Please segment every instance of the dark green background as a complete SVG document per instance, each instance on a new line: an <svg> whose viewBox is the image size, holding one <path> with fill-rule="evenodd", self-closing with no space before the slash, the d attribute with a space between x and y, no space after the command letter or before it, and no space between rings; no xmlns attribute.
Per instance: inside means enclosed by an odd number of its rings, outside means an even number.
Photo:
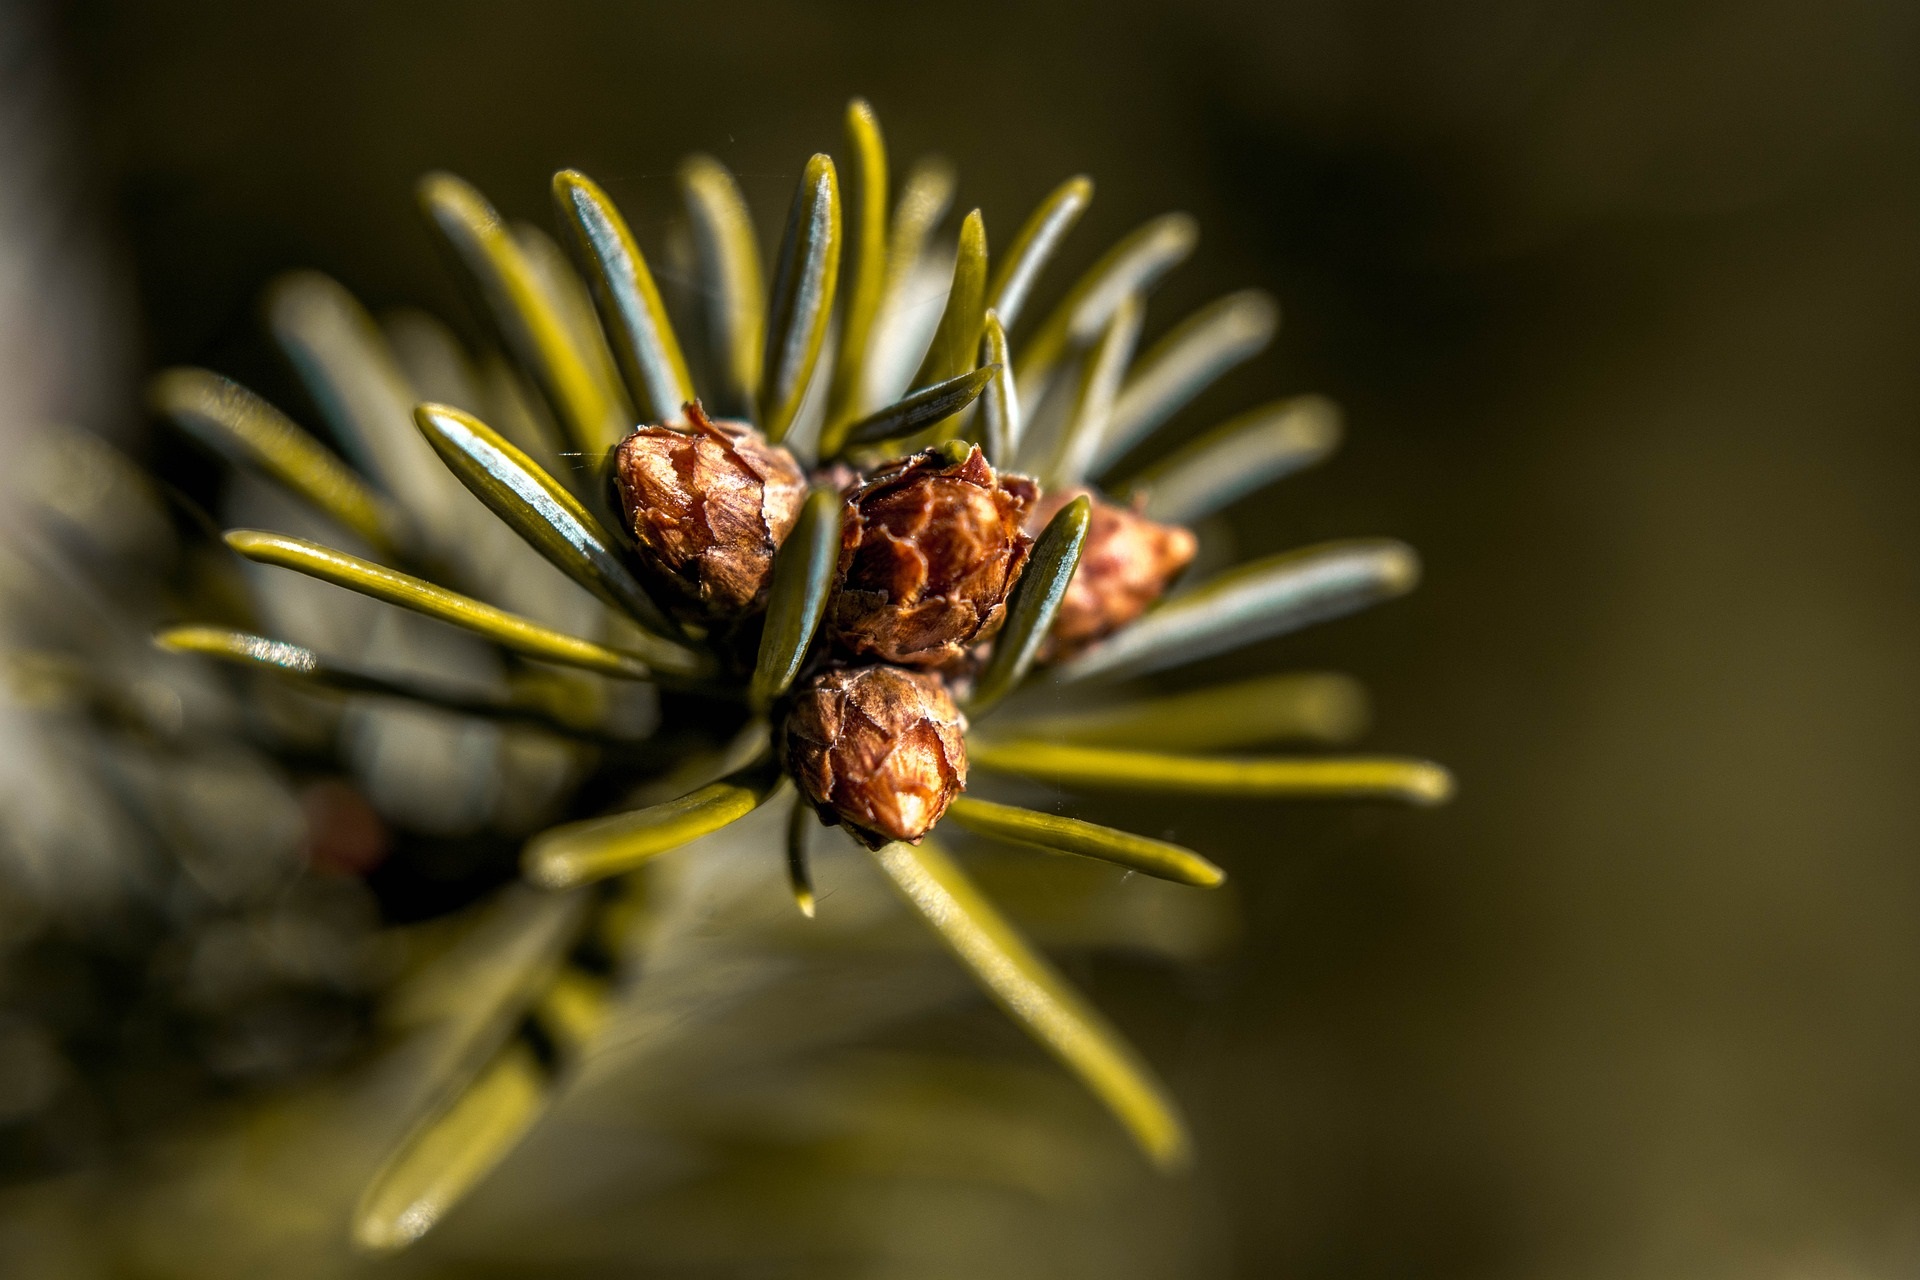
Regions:
<svg viewBox="0 0 1920 1280"><path fill-rule="evenodd" d="M673 165L705 148L735 167L768 232L807 151L839 147L839 108L855 92L876 103L897 159L936 148L954 159L999 244L1045 189L1081 169L1100 184L1070 266L1147 215L1180 206L1203 220L1202 249L1154 301L1149 333L1226 289L1258 283L1283 301L1282 340L1178 423L1189 433L1258 398L1316 389L1345 404L1350 442L1333 465L1238 507L1233 524L1248 553L1336 535L1394 534L1420 546L1429 572L1414 599L1225 661L1217 670L1326 665L1360 674L1378 695L1377 746L1444 759L1461 777L1460 801L1439 813L1218 809L1176 827L1228 865L1244 898L1246 940L1228 961L1184 985L1119 959L1097 971L1098 987L1195 1112L1222 1265L1243 1276L1894 1276L1920 1267L1920 693L1916 445L1920 397L1920 9L1875 3L1103 3L924 5L525 3L299 5L92 3L63 8L91 174L133 270L148 361L209 361L279 390L252 311L263 279L294 264L330 270L376 305L415 300L457 311L409 193L419 171L446 166L476 181L507 212L546 218L546 175L571 163L602 180L653 244L674 207Z"/></svg>

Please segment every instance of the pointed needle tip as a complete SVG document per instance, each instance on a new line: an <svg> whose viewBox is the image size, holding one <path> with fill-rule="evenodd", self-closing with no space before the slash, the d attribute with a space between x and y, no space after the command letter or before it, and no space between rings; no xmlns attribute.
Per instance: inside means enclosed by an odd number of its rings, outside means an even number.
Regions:
<svg viewBox="0 0 1920 1280"><path fill-rule="evenodd" d="M1446 803L1454 797L1456 786L1455 780L1451 772L1443 766L1433 764L1421 769L1411 781L1411 789L1416 800L1423 805L1437 805Z"/></svg>
<svg viewBox="0 0 1920 1280"><path fill-rule="evenodd" d="M552 891L558 891L573 887L578 881L578 877L569 859L546 851L538 851L525 858L522 867L523 875L530 883L539 888Z"/></svg>

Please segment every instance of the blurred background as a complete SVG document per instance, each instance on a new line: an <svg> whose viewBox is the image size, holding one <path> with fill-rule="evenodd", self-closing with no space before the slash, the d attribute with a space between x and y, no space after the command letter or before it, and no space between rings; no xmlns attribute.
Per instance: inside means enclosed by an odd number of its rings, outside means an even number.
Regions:
<svg viewBox="0 0 1920 1280"><path fill-rule="evenodd" d="M1892 1277L1920 1270L1920 350L1920 9L1872 0L1416 3L1394 0L980 3L960 10L850 3L419 2L328 6L7 1L0 21L0 441L44 420L82 425L141 450L138 379L170 362L216 366L286 404L298 399L261 335L260 286L285 268L319 267L370 302L462 313L410 195L421 171L453 169L510 213L547 222L547 176L565 164L595 175L653 245L677 206L673 167L688 150L708 150L736 170L768 242L805 154L836 149L847 96L874 102L897 160L943 152L1000 241L1061 177L1090 172L1098 194L1064 254L1074 268L1149 214L1182 207L1201 219L1201 248L1154 300L1147 336L1230 288L1264 286L1282 301L1281 339L1179 421L1173 440L1260 398L1318 390L1345 406L1348 443L1332 463L1232 512L1233 537L1250 554L1340 535L1393 534L1421 549L1427 577L1412 599L1211 664L1213 676L1293 665L1353 672L1375 695L1374 746L1448 762L1462 794L1437 813L1215 806L1138 810L1226 864L1238 889L1239 940L1210 963L1178 971L1106 954L1076 970L1191 1108L1201 1150L1175 1272L1316 1277Z"/></svg>

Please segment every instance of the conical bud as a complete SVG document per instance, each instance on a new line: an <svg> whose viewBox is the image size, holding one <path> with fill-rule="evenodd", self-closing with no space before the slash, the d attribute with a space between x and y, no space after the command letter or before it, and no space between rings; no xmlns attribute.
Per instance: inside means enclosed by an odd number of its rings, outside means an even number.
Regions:
<svg viewBox="0 0 1920 1280"><path fill-rule="evenodd" d="M763 598L769 582L774 554L793 528L807 492L806 478L792 455L744 424L710 421L695 402L685 406L691 429L645 425L624 439L615 452L614 472L621 504L645 568L677 598L709 618L736 617L753 609Z"/></svg>
<svg viewBox="0 0 1920 1280"><path fill-rule="evenodd" d="M786 768L824 820L840 822L873 848L895 840L917 841L936 823L966 782L965 722L938 676L885 665L827 671L816 678L794 698L781 736Z"/></svg>
<svg viewBox="0 0 1920 1280"><path fill-rule="evenodd" d="M837 583L826 620L834 641L854 654L911 666L938 667L954 662L970 646L994 634L1003 620L1006 600L1024 565L1032 542L1021 526L1039 491L1032 481L1018 475L997 475L976 447L958 464L932 449L876 473L848 494Z"/></svg>
<svg viewBox="0 0 1920 1280"><path fill-rule="evenodd" d="M1065 505L1084 493L1092 498L1090 519L1079 563L1060 604L1041 657L1045 661L1062 661L1140 616L1192 560L1198 545L1193 533L1182 526L1161 524L1081 488L1046 495L1028 518L1028 527L1038 532Z"/></svg>

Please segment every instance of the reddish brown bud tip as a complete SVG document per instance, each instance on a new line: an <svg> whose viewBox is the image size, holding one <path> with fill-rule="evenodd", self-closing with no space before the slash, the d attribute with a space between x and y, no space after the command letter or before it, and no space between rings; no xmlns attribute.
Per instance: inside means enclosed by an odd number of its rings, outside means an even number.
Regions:
<svg viewBox="0 0 1920 1280"><path fill-rule="evenodd" d="M1032 542L1020 526L1039 493L1033 482L1020 475L997 475L977 447L957 465L930 450L877 472L848 494L837 583L827 620L833 638L852 653L906 665L936 667L953 662L970 646L991 636L1001 626L1007 598L1024 565Z"/></svg>
<svg viewBox="0 0 1920 1280"><path fill-rule="evenodd" d="M774 553L792 530L808 489L805 477L792 455L744 424L710 421L695 402L685 407L691 430L645 425L623 440L616 450L614 472L623 512L634 534L643 566L677 595L709 617L732 617L749 611L761 601L768 586Z"/></svg>
<svg viewBox="0 0 1920 1280"><path fill-rule="evenodd" d="M1041 656L1046 661L1064 660L1137 618L1163 594L1169 584L1192 561L1198 545L1193 533L1184 527L1158 523L1081 488L1047 495L1029 518L1029 527L1038 530L1073 498L1086 494L1092 498L1091 515L1078 567L1061 602Z"/></svg>
<svg viewBox="0 0 1920 1280"><path fill-rule="evenodd" d="M826 671L795 697L783 730L785 766L825 820L842 822L860 839L875 848L894 840L917 841L937 822L966 782L965 722L938 676L883 666Z"/></svg>

